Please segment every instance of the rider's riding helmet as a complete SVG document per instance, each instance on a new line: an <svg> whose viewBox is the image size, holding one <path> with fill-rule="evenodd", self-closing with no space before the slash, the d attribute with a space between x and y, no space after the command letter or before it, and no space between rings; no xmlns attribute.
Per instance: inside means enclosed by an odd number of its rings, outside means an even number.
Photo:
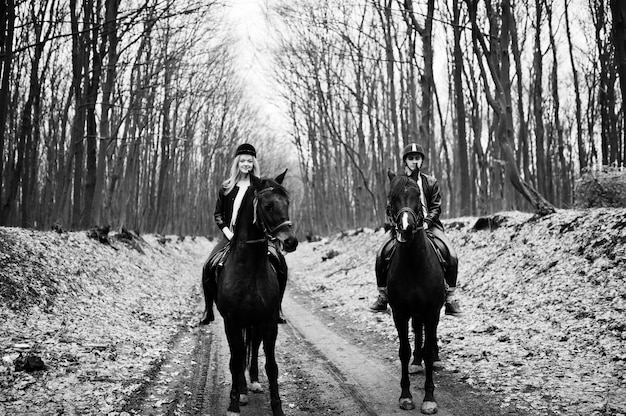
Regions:
<svg viewBox="0 0 626 416"><path fill-rule="evenodd" d="M411 143L404 148L402 156L403 161L405 161L407 156L411 154L415 154L416 153L421 155L424 160L425 158L425 154L424 150L422 146L416 143Z"/></svg>
<svg viewBox="0 0 626 416"><path fill-rule="evenodd" d="M239 145L236 151L235 156L242 155L250 155L254 157L256 157L256 151L254 147L250 144L246 143Z"/></svg>

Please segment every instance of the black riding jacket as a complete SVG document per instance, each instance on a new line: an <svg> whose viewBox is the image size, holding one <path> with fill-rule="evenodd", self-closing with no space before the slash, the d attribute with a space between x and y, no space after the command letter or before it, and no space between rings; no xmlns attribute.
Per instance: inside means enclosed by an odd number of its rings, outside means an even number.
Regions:
<svg viewBox="0 0 626 416"><path fill-rule="evenodd" d="M214 214L215 223L221 231L225 227L230 227L230 225L233 213L234 201L237 194L238 186L235 186L231 192L225 195L225 190L222 186L218 193ZM261 183L260 179L250 174L250 185L247 189L241 204L240 210L247 209L253 209L253 205L252 203L255 192L261 189ZM235 230L232 230L235 235Z"/></svg>

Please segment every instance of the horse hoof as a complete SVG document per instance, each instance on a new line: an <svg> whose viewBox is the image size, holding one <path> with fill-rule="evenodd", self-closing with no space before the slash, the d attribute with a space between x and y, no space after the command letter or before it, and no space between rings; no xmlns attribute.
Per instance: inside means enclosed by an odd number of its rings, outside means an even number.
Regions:
<svg viewBox="0 0 626 416"><path fill-rule="evenodd" d="M415 408L415 405L412 399L410 398L400 398L399 401L399 407L404 410L411 410Z"/></svg>
<svg viewBox="0 0 626 416"><path fill-rule="evenodd" d="M437 403L432 401L426 401L422 403L421 409L421 413L426 414L433 414L437 413Z"/></svg>
<svg viewBox="0 0 626 416"><path fill-rule="evenodd" d="M272 403L272 416L285 416L285 415L282 409L282 404L280 400L276 401L278 402Z"/></svg>
<svg viewBox="0 0 626 416"><path fill-rule="evenodd" d="M247 394L240 394L239 397L239 404L243 406L247 405L249 401L248 396Z"/></svg>
<svg viewBox="0 0 626 416"><path fill-rule="evenodd" d="M264 391L260 383L258 382L252 382L249 386L249 390L253 392L254 393L261 393Z"/></svg>
<svg viewBox="0 0 626 416"><path fill-rule="evenodd" d="M419 373L423 371L423 369L421 365L415 365L411 364L413 365L409 365L408 370L409 374L415 374Z"/></svg>

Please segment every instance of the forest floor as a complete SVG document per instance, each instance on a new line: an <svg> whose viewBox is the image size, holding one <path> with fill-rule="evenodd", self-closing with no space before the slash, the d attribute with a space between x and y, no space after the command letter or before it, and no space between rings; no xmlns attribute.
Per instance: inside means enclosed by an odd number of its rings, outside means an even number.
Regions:
<svg viewBox="0 0 626 416"><path fill-rule="evenodd" d="M449 233L460 258L459 295L466 315L460 318L443 317L438 330L444 370L472 388L498 396L504 413L509 406L540 414L626 415L626 209L595 209L582 211L566 210L539 219L519 212L506 212L490 217L486 229L476 230L477 218L460 218L445 222ZM129 244L113 239L106 245L87 237L86 232L43 232L0 227L0 414L16 415L81 414L124 415L152 370L162 362L180 331L196 326L200 311L199 270L212 245L207 239L170 237L169 242L147 234L139 243ZM341 330L370 334L372 349L397 367L397 338L390 313L372 314L366 307L375 299L374 256L385 235L368 229L338 234L313 243L301 243L297 251L286 256L290 266L290 291L306 298L316 313L335 319Z"/></svg>
<svg viewBox="0 0 626 416"><path fill-rule="evenodd" d="M0 377L0 415L61 415L120 414L148 378L150 370L159 366L181 329L198 324L200 294L199 281L202 264L213 245L205 238L186 238L170 237L166 240L147 235L130 244L110 238L111 244L104 244L87 237L87 232L43 232L12 228L0 228ZM27 357L40 357L45 367L45 371L18 371Z"/></svg>

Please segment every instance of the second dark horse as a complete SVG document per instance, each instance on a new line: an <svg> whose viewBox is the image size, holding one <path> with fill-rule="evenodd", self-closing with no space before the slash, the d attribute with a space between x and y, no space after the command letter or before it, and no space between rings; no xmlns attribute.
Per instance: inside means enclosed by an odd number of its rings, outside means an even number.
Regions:
<svg viewBox="0 0 626 416"><path fill-rule="evenodd" d="M253 361L250 368L250 378L254 386L258 385L257 351L262 341L266 360L265 368L269 384L272 411L274 416L284 416L278 386L278 369L275 356L275 346L277 335L281 293L276 273L268 260L268 242L277 238L285 251L290 252L296 249L298 242L289 219L289 196L282 184L286 171L274 179L262 179L262 186L255 196L253 213L245 215L254 215L254 219L240 218L240 224L252 224L248 227L241 229L232 243L231 250L218 279L216 305L224 320L225 330L231 353L230 364L232 382L228 415L239 415L241 403L247 402L247 386L245 376L247 357L252 356Z"/></svg>
<svg viewBox="0 0 626 416"><path fill-rule="evenodd" d="M433 364L437 346L437 328L441 309L444 303L445 293L444 275L437 256L424 228L424 216L420 199L420 190L417 183L404 175L396 175L388 171L390 182L389 200L393 216L397 243L397 248L392 258L388 272L388 297L400 342L399 355L401 362L401 395L399 401L400 408L409 410L415 407L410 391L409 368L409 361L411 357L411 347L409 341L409 320L412 319L413 329L416 335L416 349L421 347L421 331L424 327L424 345L421 351L425 366L425 394L421 409L423 414L432 414L437 412L437 404L434 397Z"/></svg>

